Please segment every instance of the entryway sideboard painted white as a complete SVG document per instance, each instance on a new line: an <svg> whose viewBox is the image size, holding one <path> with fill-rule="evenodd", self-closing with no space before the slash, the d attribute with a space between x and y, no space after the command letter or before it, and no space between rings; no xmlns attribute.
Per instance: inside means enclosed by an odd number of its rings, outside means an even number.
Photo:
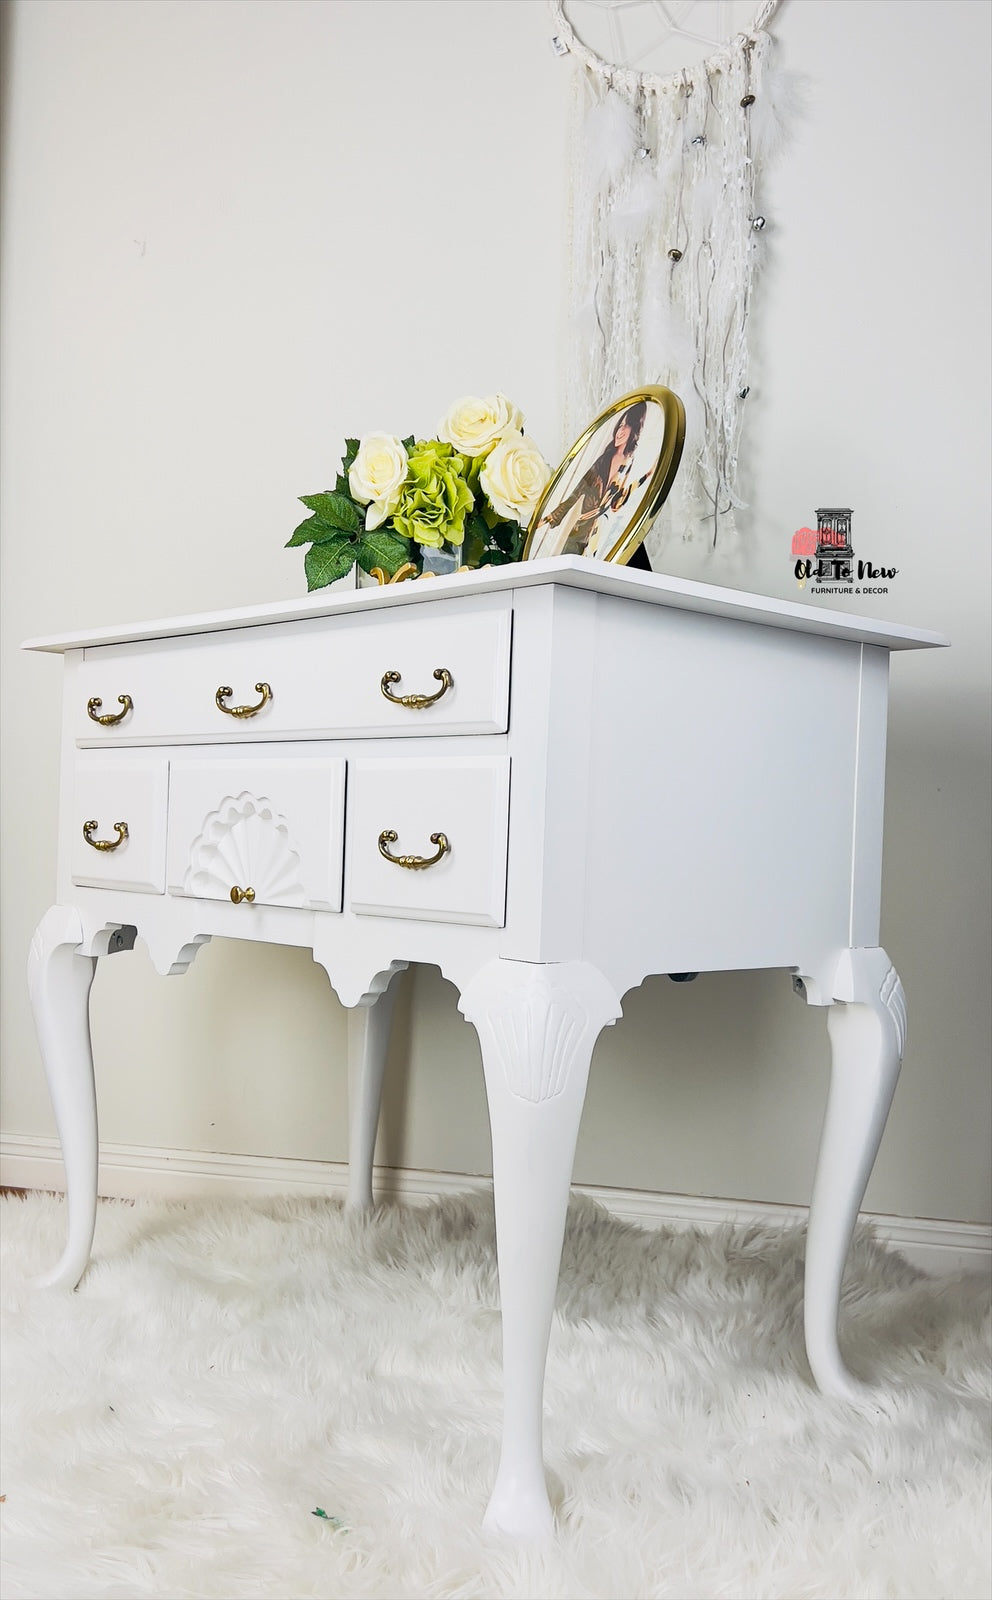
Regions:
<svg viewBox="0 0 992 1600"><path fill-rule="evenodd" d="M367 1205L395 973L413 962L435 963L454 984L481 1041L491 1128L504 1350L504 1446L486 1522L514 1536L546 1535L552 1525L542 1457L543 1378L575 1144L595 1038L620 1016L622 996L649 974L781 967L813 1007L827 1007L833 1074L809 1216L805 1322L810 1368L825 1392L863 1398L838 1350L838 1297L850 1239L894 1091L906 1035L903 986L878 940L888 665L891 652L947 643L935 634L575 558L559 558L375 590L320 592L303 600L29 641L28 647L66 658L57 896L33 938L29 967L32 1001L64 1153L69 1203L68 1247L46 1282L72 1287L85 1271L94 1231L99 1146L87 1001L97 959L144 940L159 972L180 973L211 936L309 947L353 1017L349 1037L351 1202ZM796 872L790 840L811 811L824 820L824 844Z"/></svg>

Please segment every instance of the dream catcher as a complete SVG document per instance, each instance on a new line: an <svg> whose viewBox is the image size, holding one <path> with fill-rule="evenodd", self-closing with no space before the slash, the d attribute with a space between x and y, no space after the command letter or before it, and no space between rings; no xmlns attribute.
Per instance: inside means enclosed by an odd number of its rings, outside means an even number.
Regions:
<svg viewBox="0 0 992 1600"><path fill-rule="evenodd" d="M746 31L722 41L702 33L707 17L721 23L731 8L715 0L549 0L554 25L553 49L576 63L570 219L570 368L565 386L568 436L616 396L650 382L674 389L686 407L686 440L681 473L663 518L683 538L705 537L711 545L735 529L735 511L743 506L738 490L740 437L750 388L748 347L755 276L768 241L761 192L762 167L781 139L796 98L795 78L772 64L772 40L765 29L780 0L763 0ZM641 71L638 61L672 58L678 49L697 60L669 71ZM586 43L596 23L607 25L605 54Z"/></svg>

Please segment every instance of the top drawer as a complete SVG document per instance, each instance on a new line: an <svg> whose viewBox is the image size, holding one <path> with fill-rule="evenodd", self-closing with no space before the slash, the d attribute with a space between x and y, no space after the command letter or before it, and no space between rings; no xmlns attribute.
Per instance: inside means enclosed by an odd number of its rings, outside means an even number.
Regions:
<svg viewBox="0 0 992 1600"><path fill-rule="evenodd" d="M507 729L512 611L509 595L493 595L371 616L353 615L229 630L225 632L87 649L68 675L69 713L76 744L86 747L227 742L340 737L366 737L501 733Z"/></svg>

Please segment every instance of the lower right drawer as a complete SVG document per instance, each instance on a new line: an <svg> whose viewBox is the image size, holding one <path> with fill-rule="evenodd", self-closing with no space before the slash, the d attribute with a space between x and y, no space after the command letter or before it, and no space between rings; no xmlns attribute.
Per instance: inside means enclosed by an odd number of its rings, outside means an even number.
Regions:
<svg viewBox="0 0 992 1600"><path fill-rule="evenodd" d="M348 773L347 826L350 907L355 913L501 927L505 919L507 841L510 767L509 757L419 758L415 756L350 761Z"/></svg>

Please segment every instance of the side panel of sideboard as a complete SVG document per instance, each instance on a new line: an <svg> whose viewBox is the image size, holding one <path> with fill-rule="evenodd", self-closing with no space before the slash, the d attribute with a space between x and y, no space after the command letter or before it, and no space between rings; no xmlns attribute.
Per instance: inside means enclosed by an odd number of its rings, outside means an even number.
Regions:
<svg viewBox="0 0 992 1600"><path fill-rule="evenodd" d="M670 610L650 609L599 595L593 658L587 665L595 762L591 771L583 953L624 989L650 972L801 966L808 971L831 970L838 951L852 942L852 907L856 905L858 942L876 942L886 687L877 650L864 673L862 644Z"/></svg>
<svg viewBox="0 0 992 1600"><path fill-rule="evenodd" d="M849 941L853 948L877 945L880 936L881 880L889 665L889 652L882 647L863 645L861 655L861 677L859 695L858 744L851 882L851 909Z"/></svg>

